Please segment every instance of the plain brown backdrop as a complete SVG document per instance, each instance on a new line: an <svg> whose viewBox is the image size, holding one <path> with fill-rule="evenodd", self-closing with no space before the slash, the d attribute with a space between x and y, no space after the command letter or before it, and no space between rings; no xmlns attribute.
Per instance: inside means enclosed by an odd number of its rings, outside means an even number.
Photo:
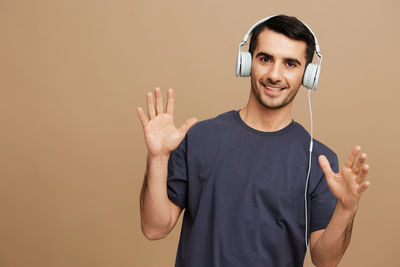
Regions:
<svg viewBox="0 0 400 267"><path fill-rule="evenodd" d="M145 267L173 266L182 219L166 239L151 242L145 239L140 229L139 196L145 165L146 150L136 108L144 105L146 92L159 85L164 91L170 87L176 90L176 123L180 125L186 118L194 116L202 120L245 105L249 91L249 79L234 77L237 46L250 26L263 17L281 13L297 16L311 27L317 36L324 56L320 85L318 91L312 93L315 137L337 151L341 165L353 146L359 144L368 153L370 189L362 197L355 222L351 244L339 266L399 266L399 169L398 159L400 126L398 117L399 99L399 5L397 1L229 1L207 0L202 1L52 0L21 1L17 0L0 0L0 267L134 266ZM294 118L309 130L306 90L302 89L295 101Z"/></svg>

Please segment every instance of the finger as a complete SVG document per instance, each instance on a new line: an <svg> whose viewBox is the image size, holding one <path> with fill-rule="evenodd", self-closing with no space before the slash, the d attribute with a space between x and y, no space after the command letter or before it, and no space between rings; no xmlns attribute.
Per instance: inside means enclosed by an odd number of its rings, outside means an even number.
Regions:
<svg viewBox="0 0 400 267"><path fill-rule="evenodd" d="M352 168L355 160L361 149L361 147L360 146L356 146L352 151L349 156L344 165L344 167L351 168Z"/></svg>
<svg viewBox="0 0 400 267"><path fill-rule="evenodd" d="M168 89L167 95L167 99L166 112L167 113L171 115L173 115L174 109L174 93L172 89Z"/></svg>
<svg viewBox="0 0 400 267"><path fill-rule="evenodd" d="M324 155L320 155L318 159L319 161L319 163L324 173L327 178L332 177L336 174L332 171L332 170L328 160Z"/></svg>
<svg viewBox="0 0 400 267"><path fill-rule="evenodd" d="M144 113L144 112L140 106L137 110L137 113L143 127L143 128L147 126L148 125L148 121Z"/></svg>
<svg viewBox="0 0 400 267"><path fill-rule="evenodd" d="M368 181L364 182L360 187L359 186L358 193L361 194L367 190L370 186L370 182Z"/></svg>
<svg viewBox="0 0 400 267"><path fill-rule="evenodd" d="M179 130L181 134L182 135L186 135L186 134L191 127L197 122L197 119L195 118L191 118L187 120L186 120L184 124L179 128Z"/></svg>
<svg viewBox="0 0 400 267"><path fill-rule="evenodd" d="M155 100L156 114L162 114L163 112L163 102L160 88L156 87L154 90L155 96Z"/></svg>
<svg viewBox="0 0 400 267"><path fill-rule="evenodd" d="M364 153L360 153L362 154L358 157L358 159L353 166L352 170L354 171L352 172L358 175L367 157L368 156Z"/></svg>
<svg viewBox="0 0 400 267"><path fill-rule="evenodd" d="M147 110L149 120L155 119L154 118L156 115L154 107L153 97L151 92L149 92L146 94Z"/></svg>
<svg viewBox="0 0 400 267"><path fill-rule="evenodd" d="M357 177L357 182L360 183L364 182L366 178L369 171L369 165L365 164L367 165L364 165L358 178Z"/></svg>

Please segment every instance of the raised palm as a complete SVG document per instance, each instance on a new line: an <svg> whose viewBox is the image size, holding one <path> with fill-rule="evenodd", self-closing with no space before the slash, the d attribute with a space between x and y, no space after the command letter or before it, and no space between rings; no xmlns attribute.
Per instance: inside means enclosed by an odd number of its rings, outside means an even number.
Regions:
<svg viewBox="0 0 400 267"><path fill-rule="evenodd" d="M187 132L196 122L195 118L188 119L180 128L176 128L173 120L174 104L174 97L173 90L169 88L167 95L167 103L165 113L163 107L163 103L161 95L160 88L155 88L154 92L155 96L155 104L153 101L153 97L150 92L146 95L148 119L140 107L138 109L138 115L142 125L144 133L145 140L150 156L165 156L175 149L183 139Z"/></svg>
<svg viewBox="0 0 400 267"><path fill-rule="evenodd" d="M327 183L331 192L345 208L352 209L356 208L362 194L370 187L370 181L365 181L369 170L369 166L365 162L367 156L364 152L360 154L361 148L357 145L350 154L342 169L337 173L333 172L326 157L322 155L319 158L320 165L324 172Z"/></svg>

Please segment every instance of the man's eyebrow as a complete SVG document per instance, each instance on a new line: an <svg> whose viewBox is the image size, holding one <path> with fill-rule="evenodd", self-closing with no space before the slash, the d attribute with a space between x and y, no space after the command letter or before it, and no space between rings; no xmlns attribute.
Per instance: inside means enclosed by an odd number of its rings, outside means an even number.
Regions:
<svg viewBox="0 0 400 267"><path fill-rule="evenodd" d="M301 66L301 63L298 59L294 58L285 58L286 63L287 62L296 63Z"/></svg>
<svg viewBox="0 0 400 267"><path fill-rule="evenodd" d="M265 57L273 58L273 56L267 53L263 52L259 52L258 54L257 52L256 58L264 56Z"/></svg>

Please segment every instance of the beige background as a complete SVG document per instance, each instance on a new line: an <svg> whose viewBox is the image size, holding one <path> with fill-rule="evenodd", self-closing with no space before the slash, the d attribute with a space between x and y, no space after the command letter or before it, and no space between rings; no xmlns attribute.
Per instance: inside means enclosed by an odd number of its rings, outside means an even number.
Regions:
<svg viewBox="0 0 400 267"><path fill-rule="evenodd" d="M135 109L145 103L145 93L158 85L163 89L174 88L176 95L176 120L179 125L188 117L209 118L228 110L239 109L247 102L250 79L234 77L237 46L250 26L263 17L280 13L294 15L308 24L317 35L324 58L320 87L312 96L316 138L328 145L338 153L341 163L354 145L360 144L369 155L371 187L363 197L357 214L351 244L339 266L400 266L398 258L400 233L398 156L400 127L398 123L399 91L399 4L395 0L375 1L221 1L214 0L188 1L66 0L62 1L38 0L34 1L0 0L0 267L93 266L174 266L181 221L166 239L153 242L146 240L140 231L139 195L144 172L146 149ZM294 118L308 128L309 124L305 88L296 99Z"/></svg>

